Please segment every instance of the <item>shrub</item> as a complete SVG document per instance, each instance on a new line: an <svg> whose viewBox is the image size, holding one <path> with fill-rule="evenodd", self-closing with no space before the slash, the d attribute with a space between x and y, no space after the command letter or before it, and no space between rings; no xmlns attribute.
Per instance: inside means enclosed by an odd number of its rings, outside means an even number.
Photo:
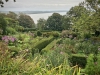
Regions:
<svg viewBox="0 0 100 75"><path fill-rule="evenodd" d="M6 32L7 30L7 34L14 34L18 32L14 29L15 28L10 27L7 27Z"/></svg>
<svg viewBox="0 0 100 75"><path fill-rule="evenodd" d="M63 32L62 30L61 37L65 38L69 38L73 39L78 36L77 35L75 32L68 30L64 30Z"/></svg>
<svg viewBox="0 0 100 75"><path fill-rule="evenodd" d="M50 32L46 32L48 33L43 33L43 37L49 37L50 36Z"/></svg>
<svg viewBox="0 0 100 75"><path fill-rule="evenodd" d="M99 65L100 61L100 55L96 56L92 54L91 53L88 57L86 66L85 71L88 75L100 75L100 63Z"/></svg>
<svg viewBox="0 0 100 75"><path fill-rule="evenodd" d="M54 40L44 48L42 49L42 53L49 52L51 49L52 51L53 46L60 40L62 39L56 39Z"/></svg>
<svg viewBox="0 0 100 75"><path fill-rule="evenodd" d="M61 37L65 38L69 36L70 32L69 30L63 30L61 33Z"/></svg>
<svg viewBox="0 0 100 75"><path fill-rule="evenodd" d="M53 32L52 33L53 37L57 38L58 36L59 38L59 32L55 31Z"/></svg>
<svg viewBox="0 0 100 75"><path fill-rule="evenodd" d="M69 59L70 63L71 61L72 66L78 65L80 67L85 68L87 61L87 59L85 55L83 55L73 54Z"/></svg>
<svg viewBox="0 0 100 75"><path fill-rule="evenodd" d="M18 53L18 51L21 49L19 47L11 46L9 46L9 52L12 53L11 57L15 57Z"/></svg>
<svg viewBox="0 0 100 75"><path fill-rule="evenodd" d="M89 41L81 41L83 42L78 42L76 43L74 48L76 48L74 49L78 51L77 52L85 53L87 55L91 53L96 54L98 54L98 45L93 43Z"/></svg>
<svg viewBox="0 0 100 75"><path fill-rule="evenodd" d="M43 34L39 31L37 31L37 36L41 36Z"/></svg>
<svg viewBox="0 0 100 75"><path fill-rule="evenodd" d="M10 45L15 43L17 40L15 37L11 36L3 36L2 38L2 42L3 41L8 44Z"/></svg>
<svg viewBox="0 0 100 75"><path fill-rule="evenodd" d="M35 28L22 28L24 29L21 31L25 32L34 31L38 30Z"/></svg>
<svg viewBox="0 0 100 75"><path fill-rule="evenodd" d="M91 34L87 33L85 33L83 37L86 39L89 39L91 36Z"/></svg>
<svg viewBox="0 0 100 75"><path fill-rule="evenodd" d="M59 32L56 31L52 32L54 31L50 32L47 32L43 33L43 37L47 37L51 36L55 37L59 37Z"/></svg>
<svg viewBox="0 0 100 75"><path fill-rule="evenodd" d="M0 36L2 33L2 29L0 29Z"/></svg>
<svg viewBox="0 0 100 75"><path fill-rule="evenodd" d="M60 39L55 43L58 44L62 44L64 42L62 41L64 40Z"/></svg>
<svg viewBox="0 0 100 75"><path fill-rule="evenodd" d="M27 35L25 34L19 34L18 36L18 40L22 41L26 40L24 39L27 38Z"/></svg>
<svg viewBox="0 0 100 75"><path fill-rule="evenodd" d="M35 44L32 49L32 53L34 56L34 50L39 50L40 53L41 51L41 50L47 46L53 39L53 37L49 37L51 38L47 38L40 41Z"/></svg>
<svg viewBox="0 0 100 75"><path fill-rule="evenodd" d="M100 37L91 37L91 39L94 43L99 42L100 42Z"/></svg>
<svg viewBox="0 0 100 75"><path fill-rule="evenodd" d="M0 35L0 40L2 40L2 35Z"/></svg>

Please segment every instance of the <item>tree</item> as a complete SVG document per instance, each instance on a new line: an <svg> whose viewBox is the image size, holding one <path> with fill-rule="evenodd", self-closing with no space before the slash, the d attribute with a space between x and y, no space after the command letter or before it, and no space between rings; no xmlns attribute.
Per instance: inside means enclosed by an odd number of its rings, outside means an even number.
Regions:
<svg viewBox="0 0 100 75"><path fill-rule="evenodd" d="M0 0L0 3L1 7L5 7L3 6L4 2L4 1ZM10 0L5 0L7 2ZM13 1L16 2L16 0Z"/></svg>
<svg viewBox="0 0 100 75"><path fill-rule="evenodd" d="M19 19L18 18L18 15L15 13L11 11L9 11L9 14L8 12L7 17L11 18L15 20Z"/></svg>
<svg viewBox="0 0 100 75"><path fill-rule="evenodd" d="M4 16L0 16L0 28L1 28L3 32L2 33L4 36L6 33L6 29L7 23L5 19L4 20Z"/></svg>
<svg viewBox="0 0 100 75"><path fill-rule="evenodd" d="M46 28L50 30L56 30L61 31L62 29L62 15L61 15L58 13L53 13L47 20L46 24Z"/></svg>
<svg viewBox="0 0 100 75"><path fill-rule="evenodd" d="M100 0L85 0L85 3L87 6L89 8L96 11L96 12L100 12Z"/></svg>
<svg viewBox="0 0 100 75"><path fill-rule="evenodd" d="M1 13L0 11L0 16L6 16L6 13Z"/></svg>
<svg viewBox="0 0 100 75"><path fill-rule="evenodd" d="M67 13L67 14L71 19L76 21L76 20L80 18L82 14L90 14L90 10L89 12L84 6L75 6L71 8Z"/></svg>
<svg viewBox="0 0 100 75"><path fill-rule="evenodd" d="M91 26L90 21L90 17L92 13L90 13L92 12L88 10L83 6L74 6L76 7L72 7L67 13L67 14L70 18L71 22L72 26L71 24L71 29L75 31L75 32L81 34L79 35L90 34L91 31L90 26Z"/></svg>
<svg viewBox="0 0 100 75"><path fill-rule="evenodd" d="M92 10L88 10L88 7L84 6L76 6L78 7L74 6L76 7L71 8L69 12L67 13L71 18L72 26L72 30L73 30L83 36L86 35L92 35L90 34L97 32L95 31L100 31L100 17L99 19L100 13L97 11L92 11L95 10L95 9L91 7Z"/></svg>
<svg viewBox="0 0 100 75"><path fill-rule="evenodd" d="M37 28L40 30L44 30L45 28L46 20L42 18L40 18L37 22Z"/></svg>
<svg viewBox="0 0 100 75"><path fill-rule="evenodd" d="M26 15L27 14L20 13L18 20L19 21L19 25L24 27L25 28L31 28L35 27L35 24L33 20L30 16Z"/></svg>
<svg viewBox="0 0 100 75"><path fill-rule="evenodd" d="M66 30L70 29L71 24L71 20L69 16L65 15L64 15L62 19L62 29Z"/></svg>

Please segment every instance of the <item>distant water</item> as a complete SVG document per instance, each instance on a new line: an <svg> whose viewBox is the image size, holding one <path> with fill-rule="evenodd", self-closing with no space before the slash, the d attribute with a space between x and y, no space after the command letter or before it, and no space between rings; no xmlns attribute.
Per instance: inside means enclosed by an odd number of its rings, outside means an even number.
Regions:
<svg viewBox="0 0 100 75"><path fill-rule="evenodd" d="M40 13L38 14L28 14L34 21L36 24L38 19L39 21L39 18L43 18L46 19L54 13ZM56 12L62 15L65 15L67 13L65 12Z"/></svg>

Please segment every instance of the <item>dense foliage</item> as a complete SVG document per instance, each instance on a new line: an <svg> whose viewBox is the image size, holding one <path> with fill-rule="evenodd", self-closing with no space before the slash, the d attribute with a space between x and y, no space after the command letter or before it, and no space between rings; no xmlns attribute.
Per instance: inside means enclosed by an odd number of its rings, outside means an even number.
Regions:
<svg viewBox="0 0 100 75"><path fill-rule="evenodd" d="M33 19L29 16L25 14L21 13L20 14L20 15L18 19L19 23L19 25L23 26L25 28L31 28L35 27L35 25Z"/></svg>
<svg viewBox="0 0 100 75"><path fill-rule="evenodd" d="M100 0L85 0L87 1L81 3L77 6L72 7L68 12L64 15L63 16L58 13L54 13L50 16L49 16L47 20L39 18L37 25L37 30L35 27L34 21L32 20L30 16L21 13L19 14L13 13L15 12L10 12L6 14L2 13L0 13L0 74L3 75L88 75L100 75L100 25Z"/></svg>
<svg viewBox="0 0 100 75"><path fill-rule="evenodd" d="M49 30L54 30L61 31L62 29L62 25L61 27L62 23L62 16L61 15L57 13L53 13L52 16L50 16L47 20L46 24L46 28Z"/></svg>

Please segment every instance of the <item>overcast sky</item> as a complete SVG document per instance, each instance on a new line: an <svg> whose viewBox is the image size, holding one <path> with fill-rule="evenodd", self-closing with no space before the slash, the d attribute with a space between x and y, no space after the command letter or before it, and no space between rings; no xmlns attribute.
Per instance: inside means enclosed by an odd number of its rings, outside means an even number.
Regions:
<svg viewBox="0 0 100 75"><path fill-rule="evenodd" d="M5 11L9 11L16 10L16 11L23 10L28 11L33 10L31 11L38 10L68 10L73 6L77 5L81 2L85 0L16 0L16 2L13 2L13 0L8 0L10 1L4 4L4 8L0 8L0 11L5 10Z"/></svg>

